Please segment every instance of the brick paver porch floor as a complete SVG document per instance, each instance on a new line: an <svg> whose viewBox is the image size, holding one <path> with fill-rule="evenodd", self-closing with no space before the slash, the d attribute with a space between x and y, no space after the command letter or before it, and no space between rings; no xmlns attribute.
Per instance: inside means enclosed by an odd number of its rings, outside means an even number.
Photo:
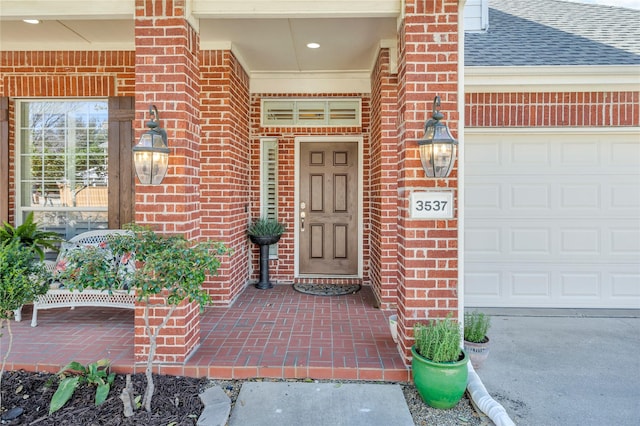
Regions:
<svg viewBox="0 0 640 426"><path fill-rule="evenodd" d="M261 290L248 286L231 307L208 307L202 316L201 329L201 344L184 365L166 364L156 366L155 371L164 374L217 378L244 378L259 377L284 378L347 379L409 381L409 373L390 335L387 318L391 313L375 309L372 290L368 286L354 294L330 297L301 294L288 285L276 285L272 290ZM144 372L144 365L135 363L133 353L133 310L89 308L43 310L38 312L38 327L30 327L31 308L24 307L22 321L11 323L14 340L6 368L56 372L70 361L89 363L102 358L110 359L115 372ZM7 350L8 332L6 327L0 340L0 354L3 358Z"/></svg>

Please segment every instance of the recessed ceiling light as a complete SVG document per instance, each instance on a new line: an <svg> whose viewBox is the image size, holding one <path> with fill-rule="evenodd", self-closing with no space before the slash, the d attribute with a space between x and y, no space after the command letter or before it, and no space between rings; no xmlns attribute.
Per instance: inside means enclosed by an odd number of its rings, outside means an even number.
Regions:
<svg viewBox="0 0 640 426"><path fill-rule="evenodd" d="M316 49L320 47L320 44L315 42L310 42L312 43L308 43L306 46L311 49Z"/></svg>
<svg viewBox="0 0 640 426"><path fill-rule="evenodd" d="M35 19L24 19L23 22L31 24L39 24L40 22L39 20Z"/></svg>

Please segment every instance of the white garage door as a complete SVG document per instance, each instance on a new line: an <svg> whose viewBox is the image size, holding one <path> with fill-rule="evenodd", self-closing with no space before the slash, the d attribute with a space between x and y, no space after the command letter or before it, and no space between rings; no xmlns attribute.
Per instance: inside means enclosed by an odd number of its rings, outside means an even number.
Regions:
<svg viewBox="0 0 640 426"><path fill-rule="evenodd" d="M568 130L548 129L492 130L465 129L465 261L465 305L481 307L527 307L640 308L640 134L637 129L629 130L592 128L588 131L578 129Z"/></svg>

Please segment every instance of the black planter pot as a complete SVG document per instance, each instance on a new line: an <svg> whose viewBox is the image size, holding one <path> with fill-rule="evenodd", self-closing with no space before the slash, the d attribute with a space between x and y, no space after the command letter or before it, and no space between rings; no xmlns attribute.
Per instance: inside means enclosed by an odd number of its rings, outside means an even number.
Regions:
<svg viewBox="0 0 640 426"><path fill-rule="evenodd" d="M258 236L250 235L249 237L252 243L259 245L260 251L260 278L259 282L255 284L255 287L259 289L268 289L273 287L273 285L269 280L269 246L276 243L280 240L281 235L265 236Z"/></svg>

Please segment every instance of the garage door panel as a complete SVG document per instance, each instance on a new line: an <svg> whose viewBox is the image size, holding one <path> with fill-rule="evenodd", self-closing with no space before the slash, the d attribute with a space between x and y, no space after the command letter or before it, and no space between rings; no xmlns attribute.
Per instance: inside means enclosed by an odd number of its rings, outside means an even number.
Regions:
<svg viewBox="0 0 640 426"><path fill-rule="evenodd" d="M474 220L470 219L465 222L465 260L488 262L495 260L507 260L515 262L531 262L552 261L557 263L574 262L578 259L583 263L609 263L613 264L628 263L640 263L640 226L634 220L607 222L603 225L590 218L536 219L530 218L525 221L505 218L498 220L490 219Z"/></svg>
<svg viewBox="0 0 640 426"><path fill-rule="evenodd" d="M488 307L545 307L568 308L620 308L635 309L640 308L640 270L628 265L589 265L565 263L559 269L556 264L538 263L528 263L525 269L521 263L503 263L489 265L485 263L467 264L474 272L465 272L465 289L466 306Z"/></svg>
<svg viewBox="0 0 640 426"><path fill-rule="evenodd" d="M538 134L531 130L473 134L467 130L465 144L465 294L467 306L542 307L588 307L631 308L640 307L640 148L637 132L620 132L613 134L579 131L559 131L556 135L547 129Z"/></svg>

